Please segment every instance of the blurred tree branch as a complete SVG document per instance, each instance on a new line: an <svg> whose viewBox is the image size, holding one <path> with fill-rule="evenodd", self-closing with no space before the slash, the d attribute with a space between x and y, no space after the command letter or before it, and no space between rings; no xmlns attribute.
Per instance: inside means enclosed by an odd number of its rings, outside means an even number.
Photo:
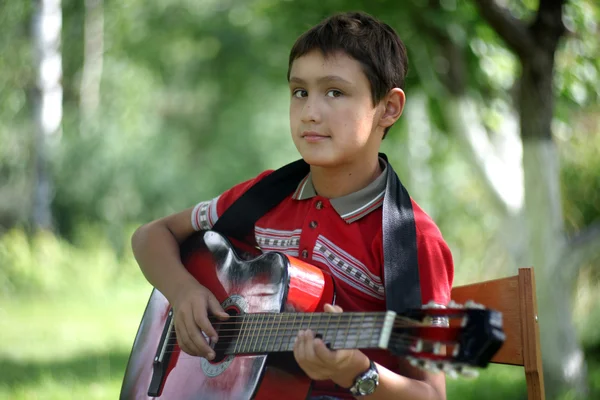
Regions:
<svg viewBox="0 0 600 400"><path fill-rule="evenodd" d="M600 221L588 227L571 238L568 242L568 250L564 255L559 265L566 266L565 271L569 279L575 277L582 267L600 257Z"/></svg>
<svg viewBox="0 0 600 400"><path fill-rule="evenodd" d="M535 47L532 35L528 30L526 25L520 20L511 15L509 11L497 4L496 0L474 0L481 15L506 43L506 45L522 58L527 57L532 54Z"/></svg>

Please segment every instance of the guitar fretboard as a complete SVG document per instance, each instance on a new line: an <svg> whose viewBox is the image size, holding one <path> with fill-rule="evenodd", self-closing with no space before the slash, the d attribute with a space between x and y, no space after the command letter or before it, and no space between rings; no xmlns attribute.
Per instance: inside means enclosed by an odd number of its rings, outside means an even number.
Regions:
<svg viewBox="0 0 600 400"><path fill-rule="evenodd" d="M228 329L224 323L222 333L230 331L228 336L233 336L225 353L232 354L282 352L293 350L295 340L300 330L310 329L322 339L332 349L360 348L362 349L386 347L394 322L395 314L391 312L380 312L376 313L282 313L278 314L268 313L247 314L240 316L235 326Z"/></svg>

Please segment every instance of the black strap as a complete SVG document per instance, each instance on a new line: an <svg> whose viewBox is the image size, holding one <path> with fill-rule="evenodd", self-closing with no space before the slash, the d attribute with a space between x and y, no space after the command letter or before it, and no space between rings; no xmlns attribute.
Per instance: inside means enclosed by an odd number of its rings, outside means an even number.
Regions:
<svg viewBox="0 0 600 400"><path fill-rule="evenodd" d="M420 308L422 304L417 247L416 228L411 198L388 161L387 187L384 198L382 223L384 260L384 279L386 298L386 308L399 313L407 309ZM387 161L387 157L383 154L379 155Z"/></svg>
<svg viewBox="0 0 600 400"><path fill-rule="evenodd" d="M296 189L299 183L310 171L309 165L302 160L298 160L282 167L268 175L251 187L234 202L219 218L212 229L227 236L241 240L249 240L249 234L253 233L256 221L283 200Z"/></svg>
<svg viewBox="0 0 600 400"><path fill-rule="evenodd" d="M386 308L398 313L410 308L420 308L422 304L420 286L417 250L416 230L411 198L388 161L387 187L384 198L382 223L384 259L384 279L386 298ZM282 201L296 189L300 182L308 173L310 169L308 164L302 160L298 160L271 173L253 186L228 208L218 220L212 229L225 235L242 240L247 240L254 229L254 225L259 218ZM386 154L380 153L380 157L387 159Z"/></svg>

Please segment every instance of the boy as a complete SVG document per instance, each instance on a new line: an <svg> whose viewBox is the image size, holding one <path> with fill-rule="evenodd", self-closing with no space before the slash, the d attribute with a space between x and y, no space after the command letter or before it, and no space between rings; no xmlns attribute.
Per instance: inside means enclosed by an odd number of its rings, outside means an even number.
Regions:
<svg viewBox="0 0 600 400"><path fill-rule="evenodd" d="M276 250L298 257L332 273L336 286L336 306L326 305L325 312L386 310L383 280L382 204L386 188L386 175L392 168L378 154L381 140L403 112L405 95L402 89L407 69L406 49L392 28L364 13L342 13L328 18L299 37L290 53L288 75L291 99L290 120L292 139L302 157L310 166L310 172L294 192L257 221L254 236L263 251ZM249 188L271 172L265 171L257 177L236 186L214 199L140 227L132 238L133 251L146 278L163 293L175 310L175 322L178 341L183 351L210 359L215 355L202 336L202 332L215 340L217 335L207 318L208 312L225 319L226 315L212 293L193 279L181 264L178 245L195 231L210 229L227 208ZM414 369L404 360L386 352L350 350L330 351L311 331L299 332L293 353L299 365L314 382L312 395L324 398L350 398L363 395L369 399L445 399L445 376ZM453 266L451 254L436 225L413 201L414 217L422 302L448 303L453 277ZM366 388L363 384L367 378L379 383Z"/></svg>

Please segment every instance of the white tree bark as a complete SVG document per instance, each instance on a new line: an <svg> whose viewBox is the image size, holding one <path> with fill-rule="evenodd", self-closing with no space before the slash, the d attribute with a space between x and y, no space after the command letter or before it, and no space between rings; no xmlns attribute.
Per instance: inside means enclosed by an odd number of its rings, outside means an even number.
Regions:
<svg viewBox="0 0 600 400"><path fill-rule="evenodd" d="M600 256L600 227L593 227L568 243L565 236L559 182L559 169L558 156L553 142L549 140L528 140L523 143L522 172L509 164L514 161L503 159L481 125L470 100L458 97L451 101L445 115L452 134L459 138L465 155L479 174L488 189L500 205L497 210L503 212L506 222L499 234L511 252L515 266L534 266L536 270L538 304L540 319L542 350L548 385L562 386L556 378L585 395L586 389L586 372L584 355L578 342L576 332L572 323L572 295L574 282L579 266ZM515 200L519 196L524 200L522 211L515 213L514 205L506 204L507 199ZM515 198L507 194L500 196L499 192L511 182L522 187L511 192ZM499 164L505 165L506 177L494 173ZM557 388L549 393L561 391Z"/></svg>
<svg viewBox="0 0 600 400"><path fill-rule="evenodd" d="M96 112L100 102L100 86L103 68L104 38L104 19L103 0L85 0L85 7L84 36L84 59L80 90L80 109L81 115L80 134L87 134L90 121Z"/></svg>
<svg viewBox="0 0 600 400"><path fill-rule="evenodd" d="M410 101L407 102L405 111L408 128L407 148L404 156L408 158L408 182L405 183L411 194L423 208L435 219L435 209L432 205L432 196L431 189L433 185L433 175L430 164L430 160L432 152L431 146L432 126L430 118L427 109L427 96L421 92L413 92L410 96Z"/></svg>
<svg viewBox="0 0 600 400"><path fill-rule="evenodd" d="M457 138L463 153L492 198L497 213L503 216L502 224L497 234L499 245L504 248L509 256L510 264L506 266L506 273L515 272L518 267L526 265L528 261L527 234L523 218L524 206L523 148L518 132L517 117L513 114L507 114L504 118L500 133L488 133L480 119L481 110L478 110L475 101L464 95L447 98L444 114L446 123L450 130L453 137ZM502 138L502 140L491 140L494 136Z"/></svg>
<svg viewBox="0 0 600 400"><path fill-rule="evenodd" d="M571 297L574 283L572 279L566 281L560 272L561 268L574 268L574 265L563 265L558 263L569 250L566 246L559 179L559 166L556 148L551 139L533 139L524 141L524 160L527 228L529 232L530 265L537 266L540 273L536 274L541 344L543 352L544 366L551 378L559 378L584 396L586 385L586 368L584 356L577 339L576 331L573 325ZM547 386L554 386L555 382L548 382ZM549 391L555 394L560 389Z"/></svg>
<svg viewBox="0 0 600 400"><path fill-rule="evenodd" d="M63 92L61 84L62 72L62 60L60 47L61 39L62 17L61 4L60 0L37 0L32 25L32 30L34 42L37 67L37 89L35 103L35 120L36 128L34 146L34 182L31 220L34 227L42 229L52 229L53 224L51 208L53 193L53 184L48 161L52 149L60 139L60 134L62 118L62 98Z"/></svg>

